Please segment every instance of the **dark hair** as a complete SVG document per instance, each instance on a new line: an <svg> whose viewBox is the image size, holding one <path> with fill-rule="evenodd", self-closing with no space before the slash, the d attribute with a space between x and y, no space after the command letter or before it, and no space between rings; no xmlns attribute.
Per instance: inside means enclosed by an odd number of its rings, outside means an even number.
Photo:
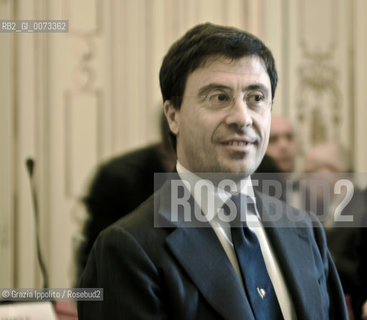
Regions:
<svg viewBox="0 0 367 320"><path fill-rule="evenodd" d="M278 79L274 59L270 51L263 43L263 42L253 35L235 28L216 25L210 23L206 23L195 26L191 29L182 37L172 45L163 60L159 76L163 101L170 100L176 109L180 109L183 96L188 75L207 62L210 57L217 56L223 56L234 60L239 59L245 56L258 56L263 60L271 83L272 95L273 99ZM176 138L171 133L172 138Z"/></svg>

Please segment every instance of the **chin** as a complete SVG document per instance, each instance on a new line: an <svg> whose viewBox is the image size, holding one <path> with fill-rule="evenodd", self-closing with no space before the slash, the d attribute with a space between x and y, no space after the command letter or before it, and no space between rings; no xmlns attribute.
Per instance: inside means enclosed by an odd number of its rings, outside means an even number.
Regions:
<svg viewBox="0 0 367 320"><path fill-rule="evenodd" d="M231 173L235 174L238 174L244 177L248 176L252 174L254 170L252 170L252 166L241 164L237 165L228 166L226 170L222 171L225 172Z"/></svg>

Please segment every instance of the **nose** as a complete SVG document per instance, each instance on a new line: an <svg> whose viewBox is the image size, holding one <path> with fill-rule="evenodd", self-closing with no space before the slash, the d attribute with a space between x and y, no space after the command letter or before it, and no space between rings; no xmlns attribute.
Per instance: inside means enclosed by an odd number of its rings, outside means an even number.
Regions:
<svg viewBox="0 0 367 320"><path fill-rule="evenodd" d="M252 120L251 111L248 107L241 94L240 96L235 97L233 103L233 105L228 112L228 114L226 118L226 124L229 126L235 126L240 129L247 127L252 125Z"/></svg>

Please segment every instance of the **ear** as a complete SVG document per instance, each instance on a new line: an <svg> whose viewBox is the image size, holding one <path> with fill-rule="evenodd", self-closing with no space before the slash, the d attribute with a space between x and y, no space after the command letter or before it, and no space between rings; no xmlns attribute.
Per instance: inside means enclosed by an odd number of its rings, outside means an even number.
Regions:
<svg viewBox="0 0 367 320"><path fill-rule="evenodd" d="M176 137L179 131L179 122L180 116L179 118L180 110L175 109L173 105L170 100L166 100L164 103L164 111L170 130Z"/></svg>

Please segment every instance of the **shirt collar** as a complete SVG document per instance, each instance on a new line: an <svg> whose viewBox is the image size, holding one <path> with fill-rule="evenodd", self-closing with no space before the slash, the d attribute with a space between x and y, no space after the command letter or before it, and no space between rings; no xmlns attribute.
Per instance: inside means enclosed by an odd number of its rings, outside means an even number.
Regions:
<svg viewBox="0 0 367 320"><path fill-rule="evenodd" d="M192 172L187 169L177 160L176 169L181 179L192 195L195 201L200 207L204 214L208 214L209 210L221 208L224 203L231 197L231 193L223 189L213 185L213 188L209 189L208 187L208 192L200 192L204 189L196 188L194 187L198 185L198 183L202 183L203 179L196 174ZM256 203L256 200L250 176L248 176L240 181L239 185L240 189L240 193L244 195L249 197L253 203ZM209 200L214 198L214 202ZM211 207L213 204L215 208Z"/></svg>

